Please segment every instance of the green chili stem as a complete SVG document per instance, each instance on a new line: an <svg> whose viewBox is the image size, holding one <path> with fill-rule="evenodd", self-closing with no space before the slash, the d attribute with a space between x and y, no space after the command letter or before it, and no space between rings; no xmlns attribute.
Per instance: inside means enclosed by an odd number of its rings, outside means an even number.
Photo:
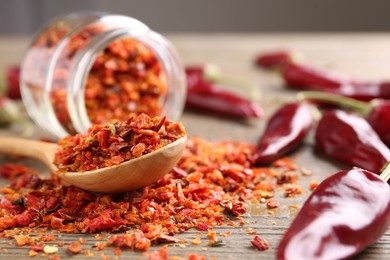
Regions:
<svg viewBox="0 0 390 260"><path fill-rule="evenodd" d="M380 175L380 178L384 180L386 183L390 178L390 162L389 162L383 167L385 168Z"/></svg>
<svg viewBox="0 0 390 260"><path fill-rule="evenodd" d="M372 108L372 104L367 102L360 101L355 99L342 96L334 94L320 92L318 91L304 91L297 94L297 99L300 100L306 100L304 99L323 101L331 104L335 104L340 106L344 108L352 110L360 114L361 116L366 117L370 113Z"/></svg>
<svg viewBox="0 0 390 260"><path fill-rule="evenodd" d="M247 89L250 93L252 101L259 101L261 98L261 93L258 87L250 81L246 80L247 79L237 77L235 76L224 74L216 65L212 64L208 64L205 66L204 73L204 77L207 79L216 83L221 83L221 84L225 83L230 85L237 86Z"/></svg>

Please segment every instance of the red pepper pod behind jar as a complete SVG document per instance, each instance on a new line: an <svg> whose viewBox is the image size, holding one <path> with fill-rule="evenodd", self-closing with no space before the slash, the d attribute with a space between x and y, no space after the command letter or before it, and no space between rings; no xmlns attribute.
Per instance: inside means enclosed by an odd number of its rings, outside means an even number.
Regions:
<svg viewBox="0 0 390 260"><path fill-rule="evenodd" d="M18 65L13 65L5 68L3 77L5 78L0 81L0 91L2 87L3 87L5 91L5 95L10 99L19 100L21 97L20 89L19 84L20 69Z"/></svg>
<svg viewBox="0 0 390 260"><path fill-rule="evenodd" d="M268 69L276 68L283 65L284 63L289 62L292 60L293 56L291 51L287 50L281 50L279 51L275 51L261 54L257 56L255 60L255 64L260 67Z"/></svg>
<svg viewBox="0 0 390 260"><path fill-rule="evenodd" d="M315 135L316 144L324 153L330 157L352 166L355 166L369 170L373 172L380 172L385 163L390 161L390 149L381 141L379 137L365 119L355 114L339 110L330 110L323 113L322 117L318 123Z"/></svg>
<svg viewBox="0 0 390 260"><path fill-rule="evenodd" d="M198 66L192 66L190 67L186 67L187 85L187 89L186 108L193 108L209 112L221 114L226 116L242 118L261 118L263 114L261 107L254 102L222 88L224 87L204 78L204 67Z"/></svg>
<svg viewBox="0 0 390 260"><path fill-rule="evenodd" d="M311 128L314 120L310 104L306 102L298 102L285 105L275 112L268 121L265 131L259 141L256 148L254 156L254 163L258 165L270 164L278 158L293 150L299 145L300 145Z"/></svg>
<svg viewBox="0 0 390 260"><path fill-rule="evenodd" d="M277 253L277 260L288 260L295 259L299 260L312 259L344 259L355 255L380 238L387 230L390 224L390 187L385 181L375 174L366 170L358 169L353 169L349 171L341 171L324 180L313 192L305 203L280 242Z"/></svg>

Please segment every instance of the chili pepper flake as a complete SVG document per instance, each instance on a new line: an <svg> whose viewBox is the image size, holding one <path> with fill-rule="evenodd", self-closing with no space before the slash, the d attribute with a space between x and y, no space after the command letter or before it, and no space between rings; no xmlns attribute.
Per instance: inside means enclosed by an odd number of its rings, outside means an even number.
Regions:
<svg viewBox="0 0 390 260"><path fill-rule="evenodd" d="M310 186L310 190L315 190L319 184L315 181L310 181L309 186Z"/></svg>
<svg viewBox="0 0 390 260"><path fill-rule="evenodd" d="M191 243L195 245L198 245L202 243L202 242L201 238L197 237L198 238L194 238Z"/></svg>
<svg viewBox="0 0 390 260"><path fill-rule="evenodd" d="M195 254L191 254L188 256L188 260L206 260L206 257L202 255Z"/></svg>
<svg viewBox="0 0 390 260"><path fill-rule="evenodd" d="M42 179L31 169L29 174L15 175L10 176L10 186L2 190L3 195L0 205L0 230L4 231L1 236L15 240L15 235L26 235L16 228L23 228L24 233L41 228L43 233L48 228L59 232L78 233L95 233L96 244L93 251L87 250L81 252L91 256L108 247L144 251L148 249L152 243L172 242L176 243L181 242L173 235L195 228L206 231L211 244L219 245L216 232L211 229L215 226L225 224L231 226L245 225L246 221L240 221L240 216L246 213L245 204L251 200L258 202L261 198L259 191L266 192L271 199L277 190L291 189L289 194L297 194L299 185L288 183L278 184L277 174L271 174L273 168L255 168L252 164L253 146L247 143L230 141L211 142L195 137L187 139L186 148L181 159L171 171L155 183L135 191L116 194L103 194L90 192L66 185L55 174L48 179ZM47 235L39 234L30 249L39 252L45 250L43 242L57 240L53 234ZM140 120L147 130L156 129L151 127L160 124L162 119L148 123L150 119ZM121 133L123 137L131 133L115 128L115 136L108 126L110 139ZM114 232L127 231L123 234L111 234L103 235L102 231ZM166 129L167 119L159 128L159 134ZM81 244L82 240L76 242Z"/></svg>
<svg viewBox="0 0 390 260"><path fill-rule="evenodd" d="M285 188L284 192L287 198L288 197L292 198L299 194L303 194L301 193L303 192L301 187L294 184L289 184L285 186Z"/></svg>
<svg viewBox="0 0 390 260"><path fill-rule="evenodd" d="M16 245L20 247L21 247L29 243L30 242L30 238L29 235L18 235L14 237L16 242Z"/></svg>
<svg viewBox="0 0 390 260"><path fill-rule="evenodd" d="M278 208L280 205L280 203L276 200L271 199L269 200L268 200L266 204L268 208L272 209L274 208Z"/></svg>
<svg viewBox="0 0 390 260"><path fill-rule="evenodd" d="M257 235L250 241L253 246L257 249L261 251L264 251L269 249L269 245L268 241L260 236Z"/></svg>
<svg viewBox="0 0 390 260"><path fill-rule="evenodd" d="M38 252L34 251L35 250L30 250L28 255L29 257L33 257L38 255Z"/></svg>
<svg viewBox="0 0 390 260"><path fill-rule="evenodd" d="M161 250L149 252L148 253L144 253L149 259L150 260L168 260L168 253L165 246L159 249ZM172 258L173 257L169 258L172 259Z"/></svg>
<svg viewBox="0 0 390 260"><path fill-rule="evenodd" d="M75 254L77 254L81 252L82 251L82 247L80 243L81 242L75 241L73 242L72 242L68 245L67 250L72 253Z"/></svg>

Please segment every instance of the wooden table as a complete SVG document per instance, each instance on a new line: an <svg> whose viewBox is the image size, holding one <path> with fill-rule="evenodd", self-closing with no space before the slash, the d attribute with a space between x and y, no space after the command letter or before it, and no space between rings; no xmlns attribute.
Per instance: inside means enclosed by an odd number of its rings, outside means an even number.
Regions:
<svg viewBox="0 0 390 260"><path fill-rule="evenodd" d="M248 121L235 121L208 115L185 112L182 119L190 136L198 136L210 140L239 140L255 143L263 130L266 118L281 104L293 100L295 92L286 90L281 80L276 74L258 69L253 66L253 59L257 53L275 49L288 48L301 51L305 56L308 63L342 72L365 79L390 78L390 34L370 34L365 34L193 34L167 35L177 48L185 64L214 63L227 73L244 77L254 82L263 93L263 98L260 102L265 111L265 116L262 120ZM264 206L252 206L244 218L249 223L244 227L216 227L217 233L233 230L232 235L224 238L224 247L207 247L207 240L197 246L187 243L185 247L168 245L169 256L180 256L186 259L189 253L196 253L219 259L273 259L278 242L298 210L289 206L297 204L301 205L310 193L309 184L310 180L318 181L346 166L328 160L314 152L313 139L310 135L304 146L292 155L292 159L300 166L313 172L312 177L299 177L299 182L304 189L304 194L293 199L278 198L283 206L276 210L274 215L268 215ZM0 42L0 69L10 64L19 62L28 42L28 38L1 37ZM386 235L355 259L388 259L390 252L390 231ZM20 248L8 245L9 240L1 240L0 248L6 248L7 252L0 252L0 258L25 259L29 249L25 247ZM270 242L270 250L262 252L252 249L249 241L254 237L245 230L250 227ZM118 258L125 259L140 259L145 258L140 252L126 251ZM178 237L191 241L198 231L191 229ZM24 161L33 168L46 169L40 162L29 159ZM0 135L15 135L15 126L8 129L0 129ZM64 241L73 241L82 235L61 234ZM87 240L85 247L92 246L95 241L93 236L84 236ZM68 256L64 247L60 248L59 255L64 258ZM90 258L81 254L72 258L76 259ZM36 129L33 137L39 137L43 134ZM6 161L5 156L0 156L0 163ZM112 250L105 250L106 254L113 255ZM156 250L161 246L154 246L149 250Z"/></svg>

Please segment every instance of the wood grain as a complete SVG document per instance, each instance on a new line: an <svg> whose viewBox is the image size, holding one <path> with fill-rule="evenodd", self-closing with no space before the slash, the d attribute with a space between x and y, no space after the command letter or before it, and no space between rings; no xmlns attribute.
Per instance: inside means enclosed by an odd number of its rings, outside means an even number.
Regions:
<svg viewBox="0 0 390 260"><path fill-rule="evenodd" d="M166 35L177 48L185 64L196 64L210 62L217 64L224 72L244 77L256 84L264 95L260 102L266 113L264 119L253 121L236 121L214 116L188 112L184 113L182 120L190 136L200 136L209 140L239 140L255 143L264 128L265 120L280 104L294 100L295 92L286 90L281 80L275 73L263 71L254 67L253 62L255 55L263 51L286 48L302 51L308 63L346 73L364 79L390 78L390 34L354 34L340 33L336 34L193 34ZM268 214L264 204L248 205L248 212L243 219L248 223L242 227L215 227L218 234L232 231L231 235L226 237L218 236L225 244L220 247L209 247L205 235L193 229L178 236L189 241L184 245L168 244L168 252L170 256L179 256L186 259L190 253L202 254L208 258L225 259L274 259L277 243L297 212L293 205L301 205L309 194L309 181L319 181L337 171L348 167L329 160L316 152L314 148L312 136L309 136L304 146L292 155L293 160L299 165L311 171L313 175L300 177L299 182L305 191L303 195L293 199L287 199L280 193L276 196L283 206L275 211L273 215ZM29 38L16 38L2 37L0 41L0 68L10 64L19 62ZM355 259L388 259L390 252L390 231L379 240ZM29 249L8 244L10 240L2 239L0 246L8 252L0 252L0 259L26 259ZM249 242L255 234L248 234L247 228L251 228L270 242L270 249L263 252L257 251L252 248ZM87 241L82 248L92 250L96 241L94 237L80 234L60 234L66 244L84 237ZM119 259L148 259L140 252L124 251ZM24 159L23 161L35 168L47 173L45 166L34 159ZM19 131L16 126L0 130L0 136L13 136ZM202 245L192 245L191 240L197 236L202 236ZM70 257L65 248L60 248L58 255L64 258ZM92 259L80 253L71 259ZM14 161L8 157L0 156L0 163ZM111 248L103 252L113 259L114 255ZM45 135L36 129L34 139ZM161 246L154 246L149 250L158 250ZM102 257L98 254L93 257L99 259ZM7 183L2 181L3 186Z"/></svg>

